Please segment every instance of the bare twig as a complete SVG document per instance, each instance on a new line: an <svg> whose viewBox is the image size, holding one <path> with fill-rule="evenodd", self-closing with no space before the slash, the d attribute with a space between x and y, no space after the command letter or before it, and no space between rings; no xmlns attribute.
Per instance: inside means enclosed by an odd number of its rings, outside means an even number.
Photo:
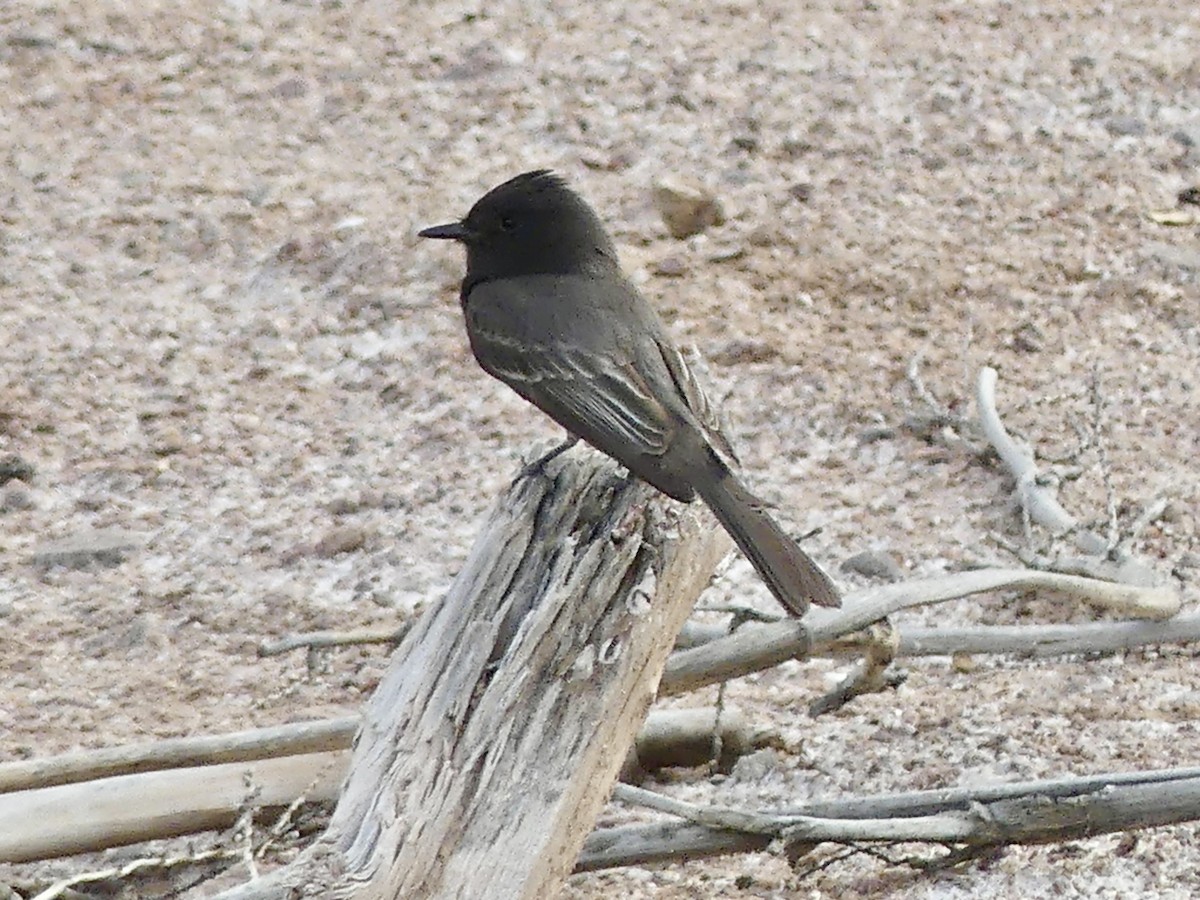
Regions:
<svg viewBox="0 0 1200 900"><path fill-rule="evenodd" d="M258 798L261 794L261 789L254 784L252 776L244 772L243 777L247 792L237 819L232 829L231 839L234 851L252 878L258 878L258 869L254 854L254 816Z"/></svg>
<svg viewBox="0 0 1200 900"><path fill-rule="evenodd" d="M1156 497L1145 506L1128 528L1125 536L1121 541L1117 548L1119 552L1130 552L1130 545L1139 538L1144 531L1162 517L1169 504L1168 498Z"/></svg>
<svg viewBox="0 0 1200 900"><path fill-rule="evenodd" d="M973 436L974 423L963 416L956 413L940 401L926 385L920 373L922 354L918 351L910 360L906 370L906 377L915 397L925 406L924 410L911 413L904 423L906 428L919 436L929 439L939 438L945 443L947 438L946 429L953 429L955 442L964 444L969 443L967 435Z"/></svg>
<svg viewBox="0 0 1200 900"><path fill-rule="evenodd" d="M1046 528L1054 535L1066 534L1078 530L1078 522L1039 481L1039 474L1031 453L1018 445L1005 428L996 407L995 394L998 374L994 368L985 367L980 370L976 385L976 400L980 422L987 438L1017 483L1017 495L1021 505L1035 523ZM1104 553L1107 548L1106 541L1089 532L1079 531L1077 538L1081 548L1090 553Z"/></svg>
<svg viewBox="0 0 1200 900"><path fill-rule="evenodd" d="M906 371L906 377L916 397L924 403L929 410L939 416L948 420L953 417L949 409L936 398L926 385L920 373L920 368L923 356L919 349L910 359Z"/></svg>
<svg viewBox="0 0 1200 900"><path fill-rule="evenodd" d="M278 655L297 649L320 649L336 647L384 643L389 644L398 644L411 627L413 621L409 620L397 627L387 628L368 628L343 631L319 631L294 634L274 641L265 641L258 647L258 655L263 658Z"/></svg>
<svg viewBox="0 0 1200 900"><path fill-rule="evenodd" d="M291 831L295 823L295 817L297 812L312 799L312 795L319 789L319 783L315 780L290 804L283 809L266 834L255 853L256 859L263 859L269 851Z"/></svg>
<svg viewBox="0 0 1200 900"><path fill-rule="evenodd" d="M34 896L31 900L55 900L76 886L103 881L122 881L149 871L159 871L211 861L233 860L240 855L240 848L220 848L193 853L135 859L122 865L81 873L58 880Z"/></svg>
<svg viewBox="0 0 1200 900"><path fill-rule="evenodd" d="M1100 365L1096 363L1093 367L1089 390L1092 412L1092 429L1101 475L1105 489L1107 530L1105 556L1112 554L1120 542L1120 525L1115 491L1112 481L1107 446L1105 420L1106 399L1101 387Z"/></svg>
<svg viewBox="0 0 1200 900"><path fill-rule="evenodd" d="M896 686L904 679L890 668L898 649L899 635L889 621L884 619L868 628L864 635L865 652L852 671L831 691L809 704L809 715L816 717L839 709L855 697Z"/></svg>

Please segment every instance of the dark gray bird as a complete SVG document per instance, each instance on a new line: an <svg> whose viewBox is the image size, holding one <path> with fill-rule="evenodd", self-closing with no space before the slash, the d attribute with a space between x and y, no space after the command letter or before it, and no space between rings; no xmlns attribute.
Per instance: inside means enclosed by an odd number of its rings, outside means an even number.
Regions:
<svg viewBox="0 0 1200 900"><path fill-rule="evenodd" d="M467 251L467 271L461 287L461 301L472 350L481 367L549 415L572 436L555 454L581 438L666 494L685 503L700 495L748 558L779 602L797 617L810 605L839 606L839 593L829 578L770 516L731 471L732 451L707 410L703 395L656 313L621 271L615 248L595 212L555 174L541 170L520 175L487 192L461 221L425 229L419 236L460 241Z"/></svg>

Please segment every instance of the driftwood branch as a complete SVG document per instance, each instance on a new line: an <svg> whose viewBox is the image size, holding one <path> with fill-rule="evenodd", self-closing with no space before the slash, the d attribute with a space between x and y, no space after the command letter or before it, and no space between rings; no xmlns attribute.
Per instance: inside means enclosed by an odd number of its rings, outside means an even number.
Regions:
<svg viewBox="0 0 1200 900"><path fill-rule="evenodd" d="M22 761L0 767L0 863L24 862L201 832L231 826L250 804L257 809L276 809L303 795L309 803L335 800L348 769L350 744L361 720L356 716L284 726L213 737L171 739L152 744L60 756L30 764ZM727 767L738 757L775 741L774 731L750 724L741 714L709 708L653 710L640 729L623 770L632 776L667 766L697 766L710 761L716 731L722 751L718 764Z"/></svg>
<svg viewBox="0 0 1200 900"><path fill-rule="evenodd" d="M0 764L0 861L19 861L91 850L225 826L235 820L246 799L244 784L247 772L260 792L254 803L264 807L280 806L307 788L311 801L333 799L347 760L334 752L348 747L359 718L346 718L274 727L220 736L181 739ZM1144 645L1200 640L1200 615L1155 622L1112 622L1063 625L945 629L899 629L894 639L896 657L1002 652L1044 655L1122 650ZM854 629L863 618L857 610L864 605L890 608L904 592L893 586L848 596L845 609L814 630L818 637L812 646L803 626L793 621L747 625L733 635L671 659L662 692L678 692L683 676L695 687L770 666L793 656L858 653L858 634L836 637L844 628ZM679 728L653 712L637 738L644 766L700 764L703 741L696 728L664 757L660 735ZM722 745L730 750L753 746L759 737L753 729L731 733L734 722L723 722ZM53 787L91 780L96 783L71 792ZM135 775L163 769L176 770L135 779ZM270 766L249 764L278 757ZM880 666L866 667L877 678ZM40 814L49 808L57 811L53 817ZM688 665L676 670L680 658Z"/></svg>
<svg viewBox="0 0 1200 900"><path fill-rule="evenodd" d="M929 656L933 655L1007 653L1041 657L1073 654L1114 652L1149 645L1200 642L1200 615L1187 615L1160 621L1129 621L1029 626L985 626L937 629L916 628L901 629L897 657Z"/></svg>
<svg viewBox="0 0 1200 900"><path fill-rule="evenodd" d="M840 640L900 610L999 589L1047 589L1130 614L1163 619L1177 612L1181 603L1178 592L1168 586L1147 588L1060 574L1020 569L987 569L941 576L856 591L846 596L840 610L812 609L803 622L789 620L766 624L748 624L727 636L672 655L660 685L659 696L674 695L778 665L785 660L827 653Z"/></svg>
<svg viewBox="0 0 1200 900"><path fill-rule="evenodd" d="M646 487L628 484L593 454L583 466L551 467L551 478L523 479L502 502L447 599L412 626L369 708L350 777L328 832L293 865L225 894L238 899L312 895L369 898L398 895L535 897L553 890L568 870L651 698L674 634L729 542L699 511L687 511L669 538L661 526L666 508ZM298 794L332 799L346 764L346 747L355 718L208 739L180 741L1 766L0 859L31 859L162 836L145 828L159 809L164 819L194 799L201 812L187 830L219 827L248 806L283 806ZM715 809L622 791L618 795L688 819L685 825L636 826L590 837L579 868L759 848L776 839L793 842L926 841L967 846L1057 840L1197 818L1200 777L1139 773L1140 780L1113 776L1085 790L1086 779L958 793L941 791L939 802L867 797L776 814ZM839 610L816 610L804 620L752 625L671 657L658 689L665 696L768 668L788 658L874 650L827 704L882 685L893 657L956 652L1071 653L1197 638L1200 618L1042 627L899 630L888 641L864 638L861 630L902 609L1001 588L1051 590L1130 615L1163 618L1179 610L1180 597L1125 561L1117 583L1042 571L984 570L859 591ZM977 391L983 428L1014 475L1028 516L1058 534L1071 534L1085 552L1108 553L1116 546L1079 527L1041 483L1031 457L1008 436L995 411L995 372L983 370ZM336 645L348 636L319 632L270 650ZM51 831L64 809L92 809L92 820ZM539 784L520 804L503 786ZM352 642L402 636L400 631L350 634ZM693 743L713 745L712 735L691 730ZM98 788L109 804L96 806L86 790ZM657 851L641 839L656 834Z"/></svg>
<svg viewBox="0 0 1200 900"><path fill-rule="evenodd" d="M346 767L348 752L336 751L139 773L40 789L0 794L0 862L23 862L109 848L165 837L223 828L233 823L247 806L266 809L286 807L302 795L315 802L335 798Z"/></svg>
<svg viewBox="0 0 1200 900"><path fill-rule="evenodd" d="M622 785L616 797L685 819L685 823L669 822L598 830L588 839L578 862L577 872L764 850L776 839L812 844L819 842L880 842L917 841L978 847L1074 840L1105 833L1200 820L1200 767L1043 780L975 788L947 789L822 801L783 811L759 812L693 805Z"/></svg>
<svg viewBox="0 0 1200 900"><path fill-rule="evenodd" d="M736 760L762 747L783 745L776 729L761 725L753 725L738 711L713 707L687 708L652 710L640 731L622 773L622 780L633 780L638 776L669 767L693 767L713 763L722 771L728 771Z"/></svg>
<svg viewBox="0 0 1200 900"><path fill-rule="evenodd" d="M976 402L981 425L985 435L1016 482L1017 497L1022 509L1032 522L1046 528L1053 536L1070 536L1086 556L1063 559L1054 563L1054 569L1105 578L1132 585L1151 586L1159 580L1150 566L1122 551L1117 544L1085 528L1058 501L1052 489L1040 475L1031 452L1017 443L1005 428L997 410L995 394L998 376L995 369L984 367L979 373L976 384Z"/></svg>
<svg viewBox="0 0 1200 900"><path fill-rule="evenodd" d="M0 794L34 788L44 788L111 777L186 767L250 762L263 759L321 753L348 749L360 717L349 717L269 727L221 735L170 739L128 746L70 753L44 759L31 759L0 764Z"/></svg>
<svg viewBox="0 0 1200 900"><path fill-rule="evenodd" d="M1059 503L1053 492L1040 482L1040 476L1032 453L1018 444L1007 431L999 415L996 402L997 371L989 366L980 370L976 383L976 401L978 414L984 434L1016 482L1018 500L1032 521L1057 536L1074 532L1081 548L1087 553L1100 554L1107 552L1107 542L1098 536L1080 529L1078 521Z"/></svg>
<svg viewBox="0 0 1200 900"><path fill-rule="evenodd" d="M1190 821L1200 818L1200 778L1119 786L1109 785L1086 794L1053 798L1037 794L1018 796L989 802L975 801L965 807L906 817L842 817L748 812L731 808L698 806L627 785L618 786L618 798L677 816L707 827L747 832L811 844L823 842L927 842L979 846L1038 843L1080 839L1106 833Z"/></svg>

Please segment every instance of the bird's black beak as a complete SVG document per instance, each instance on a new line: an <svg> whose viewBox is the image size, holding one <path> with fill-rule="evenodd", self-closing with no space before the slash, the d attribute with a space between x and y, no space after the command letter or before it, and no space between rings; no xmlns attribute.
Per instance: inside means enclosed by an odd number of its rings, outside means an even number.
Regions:
<svg viewBox="0 0 1200 900"><path fill-rule="evenodd" d="M419 237L427 238L466 241L470 233L461 221L427 228L418 233Z"/></svg>

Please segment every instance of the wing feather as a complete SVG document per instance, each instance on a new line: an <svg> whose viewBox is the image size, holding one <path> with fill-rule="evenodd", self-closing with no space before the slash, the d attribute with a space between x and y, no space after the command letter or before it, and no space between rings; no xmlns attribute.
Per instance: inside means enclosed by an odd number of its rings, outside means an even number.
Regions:
<svg viewBox="0 0 1200 900"><path fill-rule="evenodd" d="M471 336L483 368L554 418L560 425L618 459L634 454L662 455L667 449L674 427L670 416L632 366L561 344L553 345L528 343L476 327Z"/></svg>

